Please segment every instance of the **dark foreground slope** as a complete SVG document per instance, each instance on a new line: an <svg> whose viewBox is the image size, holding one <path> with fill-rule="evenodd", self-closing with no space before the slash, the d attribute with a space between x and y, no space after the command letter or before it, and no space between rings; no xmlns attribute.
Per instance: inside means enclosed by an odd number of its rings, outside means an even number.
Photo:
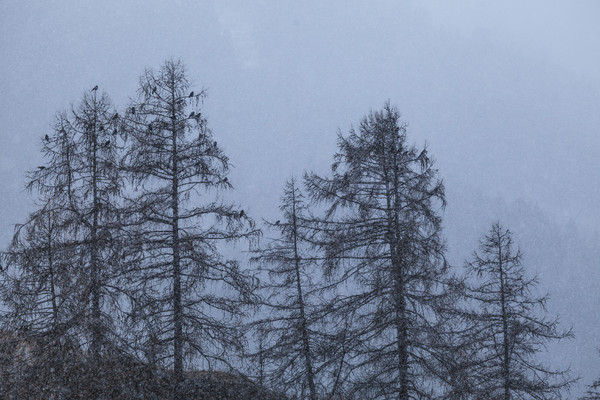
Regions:
<svg viewBox="0 0 600 400"><path fill-rule="evenodd" d="M164 400L171 399L175 380L172 371L153 367L137 360L124 352L113 349L105 353L99 365L95 365L92 358L72 344L64 342L60 343L44 337L17 335L3 331L0 335L0 399L24 399L39 400L69 399L90 400L100 398L108 400L129 400L133 399ZM184 398L190 400L285 400L285 397L258 385L243 376L217 371L188 371L183 385Z"/></svg>

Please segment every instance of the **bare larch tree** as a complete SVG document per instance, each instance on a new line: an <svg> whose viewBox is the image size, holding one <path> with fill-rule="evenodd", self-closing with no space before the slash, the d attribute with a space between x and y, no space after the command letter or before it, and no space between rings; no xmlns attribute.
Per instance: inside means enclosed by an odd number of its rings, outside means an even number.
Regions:
<svg viewBox="0 0 600 400"><path fill-rule="evenodd" d="M253 301L253 282L235 261L222 256L220 244L254 237L257 232L246 212L222 201L221 194L232 187L228 179L229 161L213 138L199 107L206 93L193 91L181 61L168 60L157 72L149 69L141 76L137 99L133 100L125 113L128 147L125 166L131 181L128 224L130 233L127 260L130 275L131 321L139 334L137 340L149 361L172 367L177 383L174 389L174 398L181 398L184 378L184 361L201 362L209 369L229 364L225 350L240 345L236 321L232 316L240 315L242 308Z"/></svg>
<svg viewBox="0 0 600 400"><path fill-rule="evenodd" d="M275 222L267 222L270 231L277 231L277 236L269 240L266 245L254 252L253 261L259 264L259 270L267 280L262 286L265 296L262 302L264 317L253 322L260 334L260 346L255 355L262 364L261 372L269 377L269 382L275 387L304 399L317 400L318 394L315 359L315 349L318 333L315 308L320 304L316 294L316 282L319 276L314 257L311 253L311 246L305 239L309 227L306 220L306 207L303 196L294 179L286 182L280 205L282 219Z"/></svg>
<svg viewBox="0 0 600 400"><path fill-rule="evenodd" d="M90 355L95 366L99 367L103 345L112 339L114 319L111 309L118 301L115 278L113 235L118 226L118 197L121 189L118 166L118 154L115 112L107 96L94 90L84 94L80 104L69 113L59 113L53 132L42 137L42 150L46 163L30 174L27 188L40 194L42 205L18 231L7 255L18 272L8 293L15 296L10 300L15 311L21 309L22 313L16 320L22 321L25 327L39 331L55 332L57 345L70 332L77 331L81 351ZM101 374L96 373L92 383L98 396L102 397ZM28 294L21 292L26 286ZM61 370L52 366L55 373Z"/></svg>
<svg viewBox="0 0 600 400"><path fill-rule="evenodd" d="M83 278L74 264L76 254L64 229L64 221L57 210L52 210L51 201L30 216L26 224L18 225L11 245L5 253L6 266L0 279L0 290L4 309L2 313L0 339L3 354L11 359L1 365L6 374L0 387L0 397L7 398L33 397L40 395L46 398L63 399L66 392L65 363L64 355L72 348L81 332L80 326L86 303L80 296Z"/></svg>
<svg viewBox="0 0 600 400"><path fill-rule="evenodd" d="M325 264L330 283L341 288L328 308L349 321L343 335L347 348L343 353L352 384L350 393L358 398L406 400L410 398L423 398L433 390L430 360L436 351L436 315L445 299L445 279L444 244L441 238L441 219L438 213L445 204L444 187L425 148L420 150L406 142L407 125L401 121L398 111L388 103L380 111L372 112L360 122L358 129L352 128L348 136L338 135L339 152L335 155L331 177L321 177L313 173L305 177L310 196L317 202L327 206L327 212L315 229L319 233L313 241L321 245L325 254Z"/></svg>
<svg viewBox="0 0 600 400"><path fill-rule="evenodd" d="M472 333L472 339L478 347L477 363L471 367L471 374L478 379L475 398L500 399L506 400L517 399L550 399L561 398L561 394L568 389L573 381L569 376L568 370L554 370L536 361L536 355L541 352L550 341L573 337L572 332L559 332L558 319L549 319L545 316L548 295L536 295L537 279L526 277L520 250L515 249L511 232L495 222L480 242L479 251L474 253L472 259L467 266L473 283L468 293L473 302L473 316L476 326Z"/></svg>

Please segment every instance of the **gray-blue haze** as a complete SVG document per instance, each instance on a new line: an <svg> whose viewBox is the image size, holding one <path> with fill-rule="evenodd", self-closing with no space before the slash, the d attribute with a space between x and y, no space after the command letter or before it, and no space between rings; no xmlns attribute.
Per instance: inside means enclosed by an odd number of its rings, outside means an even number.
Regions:
<svg viewBox="0 0 600 400"><path fill-rule="evenodd" d="M236 188L230 199L249 209L255 218L276 218L278 200L285 179L306 169L326 173L336 146L337 130L344 132L371 109L379 108L387 99L396 104L410 125L410 139L420 145L427 142L447 185L448 200L445 221L450 260L460 267L494 219L512 228L523 249L528 269L539 274L542 287L550 291L549 312L560 314L564 327L573 326L577 339L552 346L544 359L557 366L569 366L583 378L571 394L576 397L600 372L600 289L600 110L600 3L593 1L507 1L495 6L482 1L184 1L31 1L2 0L0 8L0 247L8 245L14 224L22 221L34 207L33 198L23 190L25 172L41 164L40 141L52 124L56 112L66 109L97 83L121 107L137 88L137 78L145 67L158 67L168 57L182 58L197 86L209 88L205 110L212 129L235 167L230 177Z"/></svg>

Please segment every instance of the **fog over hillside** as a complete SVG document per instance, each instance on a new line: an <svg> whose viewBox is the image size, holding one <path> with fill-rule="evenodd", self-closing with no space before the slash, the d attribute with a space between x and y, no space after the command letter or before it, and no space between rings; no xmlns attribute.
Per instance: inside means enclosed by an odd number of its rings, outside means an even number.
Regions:
<svg viewBox="0 0 600 400"><path fill-rule="evenodd" d="M448 202L443 223L449 260L458 272L492 222L499 220L512 231L524 254L525 270L539 276L541 289L550 293L549 313L559 315L564 328L574 327L575 339L553 345L544 357L551 365L568 366L581 378L571 393L578 397L600 372L600 244L600 4L594 0L509 2L493 5L483 1L283 1L84 1L0 1L0 248L9 245L15 224L23 221L34 208L34 197L24 190L26 172L42 164L40 148L44 134L51 129L56 113L67 109L96 84L121 108L135 95L139 76L146 67L157 68L169 57L182 58L196 87L209 91L204 106L210 129L234 166L230 179L235 188L229 198L257 219L277 219L279 198L285 180L308 171L327 174L335 151L338 130L344 134L366 114L389 101L397 106L409 126L408 141L427 146L446 184Z"/></svg>

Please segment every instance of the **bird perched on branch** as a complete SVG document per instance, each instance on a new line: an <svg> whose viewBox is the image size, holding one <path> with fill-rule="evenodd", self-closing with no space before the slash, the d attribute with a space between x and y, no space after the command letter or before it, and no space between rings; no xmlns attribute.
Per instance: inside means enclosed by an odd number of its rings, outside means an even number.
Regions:
<svg viewBox="0 0 600 400"><path fill-rule="evenodd" d="M48 143L49 140L49 137L46 133L45 138L45 139Z"/></svg>
<svg viewBox="0 0 600 400"><path fill-rule="evenodd" d="M97 91L98 89L98 85L96 85L90 90L93 91Z"/></svg>
<svg viewBox="0 0 600 400"><path fill-rule="evenodd" d="M424 168L426 167L428 162L427 155L427 150L425 149L423 149L416 159L417 160L420 162L422 168Z"/></svg>
<svg viewBox="0 0 600 400"><path fill-rule="evenodd" d="M189 99L190 98L194 96L194 91L191 91L189 95Z"/></svg>

